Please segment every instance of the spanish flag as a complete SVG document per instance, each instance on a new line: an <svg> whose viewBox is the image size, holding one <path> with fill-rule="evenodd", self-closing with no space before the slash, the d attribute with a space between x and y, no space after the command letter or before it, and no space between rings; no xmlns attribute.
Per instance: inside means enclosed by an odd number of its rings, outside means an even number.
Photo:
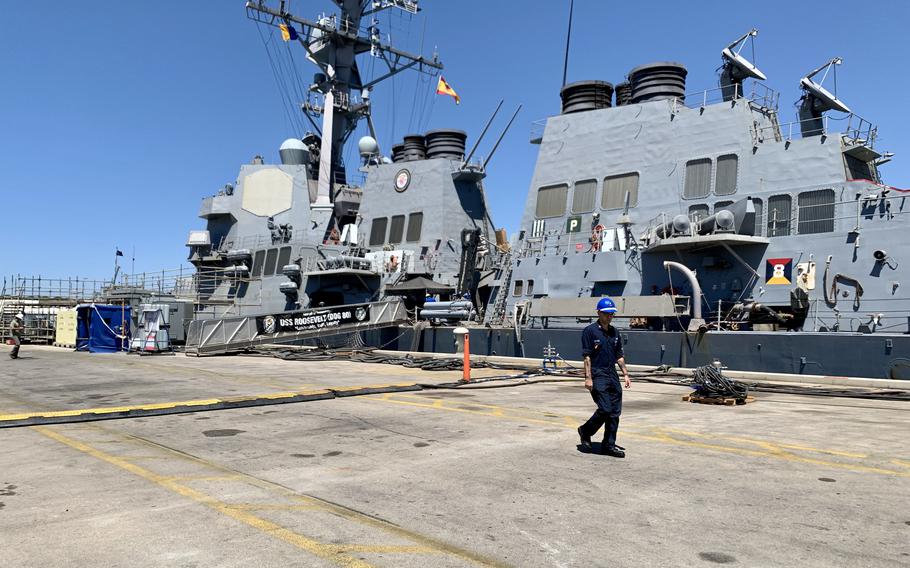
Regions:
<svg viewBox="0 0 910 568"><path fill-rule="evenodd" d="M299 39L297 32L293 26L289 24L280 24L279 26L280 32L281 30L282 39L286 42Z"/></svg>
<svg viewBox="0 0 910 568"><path fill-rule="evenodd" d="M456 104L460 104L460 98L453 88L448 84L441 74L438 82L436 94L446 95L451 96L455 99Z"/></svg>

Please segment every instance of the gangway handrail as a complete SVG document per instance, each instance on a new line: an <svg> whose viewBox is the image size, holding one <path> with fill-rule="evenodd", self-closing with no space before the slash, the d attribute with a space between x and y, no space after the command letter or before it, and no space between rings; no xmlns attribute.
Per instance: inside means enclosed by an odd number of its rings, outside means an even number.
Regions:
<svg viewBox="0 0 910 568"><path fill-rule="evenodd" d="M304 339L334 335L351 334L373 329L398 326L409 321L403 300L395 299L386 301L319 308L279 314L265 313L214 319L198 319L191 322L187 332L186 354L198 356L217 355L247 350L259 345L293 343ZM281 330L278 318L287 318L294 322L301 321L301 329ZM338 321L345 322L334 325L319 325L319 319L324 318L326 323L331 321L331 317L325 314L341 314ZM345 317L346 312L352 317ZM362 314L366 319L359 319ZM274 326L270 333L269 326ZM346 322L354 319L354 323Z"/></svg>

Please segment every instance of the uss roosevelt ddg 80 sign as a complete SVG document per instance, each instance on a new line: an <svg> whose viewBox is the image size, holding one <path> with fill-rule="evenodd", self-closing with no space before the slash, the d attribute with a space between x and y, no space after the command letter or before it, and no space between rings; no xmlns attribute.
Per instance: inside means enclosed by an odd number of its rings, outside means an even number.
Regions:
<svg viewBox="0 0 910 568"><path fill-rule="evenodd" d="M337 327L345 324L362 323L369 319L369 305L325 308L287 314L263 316L257 319L257 326L260 334L271 334L281 332L292 332L314 330Z"/></svg>

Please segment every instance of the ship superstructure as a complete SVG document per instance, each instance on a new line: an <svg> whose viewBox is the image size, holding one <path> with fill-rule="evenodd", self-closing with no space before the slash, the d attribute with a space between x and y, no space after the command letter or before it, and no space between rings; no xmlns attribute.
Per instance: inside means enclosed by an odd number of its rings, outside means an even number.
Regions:
<svg viewBox="0 0 910 568"><path fill-rule="evenodd" d="M528 306L552 298L586 298L602 296L656 296L669 292L690 296L693 312L705 312L698 325L744 328L750 323L790 329L869 331L906 328L910 305L899 292L902 272L893 254L901 244L897 232L904 193L882 184L877 167L886 156L875 149L876 127L852 113L837 123L843 128L834 130L823 112L849 109L810 78L804 77L800 121L780 123L777 93L759 83L730 83L730 64L723 67L721 88L684 95L685 67L676 63L660 63L633 69L630 84L617 87L617 106L611 105L612 84L600 82L577 83L563 89L563 114L548 119L531 139L541 147L524 213L507 306ZM686 270L669 273L667 262L681 264ZM667 323L653 320L644 326L663 328ZM631 86L631 98L624 99L619 92Z"/></svg>
<svg viewBox="0 0 910 568"><path fill-rule="evenodd" d="M673 61L636 66L619 85L593 79L563 86L561 114L536 123L531 138L539 153L519 232L510 239L495 229L484 198L485 163L471 162L463 130L440 130L405 136L402 143L382 152L373 136L359 140L361 185L349 184L340 152L360 117L372 124L369 90L357 71L357 54L384 57L391 75L409 67L432 73L441 67L438 59L413 56L381 43L374 23L362 27L372 10L416 8L416 2L337 2L342 15L311 22L254 1L246 5L256 21L292 28L309 59L320 67L310 91L324 102L304 102L303 111L321 116L321 130L283 143L280 164L253 163L242 167L237 183L202 203L207 229L190 235L191 261L201 269L221 273L201 295L199 320L231 320L248 345L273 339L275 319L314 310L407 298L407 322L397 316L383 320L398 336L369 335L366 343L450 351L454 325L469 325L481 352L532 357L554 348L567 357L578 356L578 331L591 320L595 297L616 298L629 359L648 364L695 365L720 359L741 370L903 377L910 348L910 303L901 290L905 192L883 184L878 167L892 157L876 148L877 128L857 115L822 84L841 59L835 58L803 76L796 121L782 122L778 93L761 83L768 78L740 52L758 33L753 29L723 48L718 88L692 92L686 85L687 67ZM190 337L217 336L218 324L209 324ZM857 348L868 352L861 363L854 357ZM332 132L330 144L318 132Z"/></svg>
<svg viewBox="0 0 910 568"><path fill-rule="evenodd" d="M203 201L200 213L207 227L189 234L190 261L207 276L198 318L218 318L375 301L391 286L416 273L437 279L433 286L452 291L473 289L475 266L493 232L483 195L483 165L465 158L466 133L459 130L439 130L406 136L402 144L382 152L376 140L370 95L374 85L408 69L436 76L442 65L438 58L410 54L384 42L377 15L384 10L418 11L417 1L336 1L340 14L309 20L287 13L284 1L272 8L265 2L247 2L249 18L286 33L318 68L306 100L300 105L314 130L285 141L280 148L281 164L267 164L259 157L241 168L236 182ZM360 120L365 120L371 134L358 140L359 165L344 164L343 149ZM386 70L368 81L360 73L357 57L375 57ZM363 179L362 185L352 183L347 168Z"/></svg>

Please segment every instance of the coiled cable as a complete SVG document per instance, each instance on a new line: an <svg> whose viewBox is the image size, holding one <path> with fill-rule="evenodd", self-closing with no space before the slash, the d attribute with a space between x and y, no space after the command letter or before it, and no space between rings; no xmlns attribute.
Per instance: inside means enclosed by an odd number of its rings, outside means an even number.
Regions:
<svg viewBox="0 0 910 568"><path fill-rule="evenodd" d="M720 368L710 365L706 365L695 369L692 381L694 389L698 395L707 397L745 399L748 394L748 386L735 380L724 377Z"/></svg>

